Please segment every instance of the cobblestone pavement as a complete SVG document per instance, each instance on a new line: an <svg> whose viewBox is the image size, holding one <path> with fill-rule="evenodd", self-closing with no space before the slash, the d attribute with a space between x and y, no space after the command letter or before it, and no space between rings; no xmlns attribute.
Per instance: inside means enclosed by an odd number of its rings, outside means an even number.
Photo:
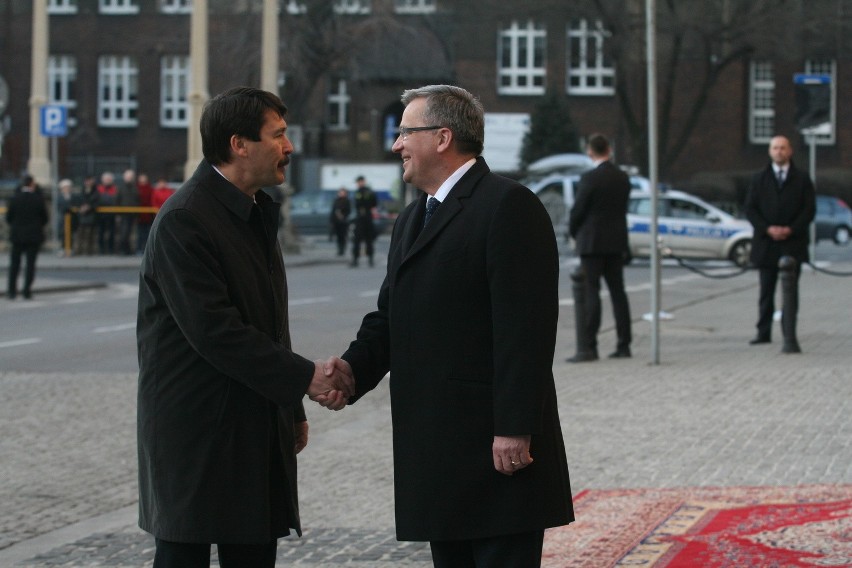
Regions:
<svg viewBox="0 0 852 568"><path fill-rule="evenodd" d="M692 278L666 289L663 309L674 316L661 322L661 364L650 365L651 327L635 312L633 359L570 365L563 360L574 352L573 311L568 301L563 305L554 371L574 493L584 489L697 486L749 486L852 482L852 305L849 301L849 279L804 272L801 282L801 305L798 335L804 354L781 355L779 329L774 344L749 347L757 309L756 274L729 281ZM94 566L151 566L153 540L136 528L135 375L107 375L0 373L0 503L0 567ZM376 568L432 566L427 543L397 543L394 534L390 425L387 390L385 385L353 407L335 414L310 406L311 443L300 456L300 496L305 537L283 539L279 547L279 566L323 567L350 565ZM601 351L606 354L615 343L611 326L601 334ZM835 267L849 272L852 265Z"/></svg>

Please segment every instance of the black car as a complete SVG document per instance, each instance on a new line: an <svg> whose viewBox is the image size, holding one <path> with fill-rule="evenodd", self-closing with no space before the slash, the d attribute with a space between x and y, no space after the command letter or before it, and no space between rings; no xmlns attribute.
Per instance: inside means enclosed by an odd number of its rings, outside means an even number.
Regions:
<svg viewBox="0 0 852 568"><path fill-rule="evenodd" d="M843 200L832 196L818 195L816 199L817 209L815 220L816 226L816 240L831 240L840 245L848 245L852 228L852 210Z"/></svg>
<svg viewBox="0 0 852 568"><path fill-rule="evenodd" d="M300 235L327 235L331 232L330 217L332 205L337 195L336 191L317 190L298 193L291 198L290 205L290 216L295 232ZM374 223L377 235L382 235L392 221L392 217L380 202L374 217ZM354 218L354 212L350 218L350 223ZM354 192L350 192L350 201Z"/></svg>

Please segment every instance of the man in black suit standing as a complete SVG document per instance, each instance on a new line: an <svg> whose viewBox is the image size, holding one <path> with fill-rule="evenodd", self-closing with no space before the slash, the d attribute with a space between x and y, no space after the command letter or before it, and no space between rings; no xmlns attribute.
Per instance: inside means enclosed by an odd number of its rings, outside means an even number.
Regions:
<svg viewBox="0 0 852 568"><path fill-rule="evenodd" d="M573 521L571 493L552 370L558 314L558 254L552 225L543 205L527 187L491 173L481 155L484 139L484 110L477 98L458 86L434 85L404 92L400 133L392 148L403 159L403 179L425 192L402 212L393 227L385 280L379 293L377 310L365 316L356 339L335 365L355 373L356 398L373 389L390 370L397 539L430 542L435 567L531 567L540 565L544 529Z"/></svg>
<svg viewBox="0 0 852 568"><path fill-rule="evenodd" d="M627 207L631 187L628 175L610 161L610 145L606 137L600 134L592 134L587 143L587 153L596 166L580 178L574 204L569 217L571 237L575 239L577 252L580 256L585 279L587 309L586 320L586 337L589 344L578 346L577 354L568 359L569 363L598 360L597 337L601 322L600 279L605 279L610 294L616 326L617 346L609 358L627 358L631 356L630 346L632 338L630 308L624 285L623 267L628 250Z"/></svg>
<svg viewBox="0 0 852 568"><path fill-rule="evenodd" d="M770 343L774 309L774 299L779 271L779 261L782 256L790 256L796 260L795 274L798 280L801 263L809 260L809 227L815 216L815 192L813 184L808 174L798 169L792 162L792 146L785 136L777 136L771 139L769 149L770 163L753 177L746 201L745 212L754 229L752 242L751 261L760 271L759 314L756 337L750 341L751 345ZM783 313L781 318L796 317L798 308L798 295L796 295L792 313ZM784 352L800 353L799 344L785 344Z"/></svg>

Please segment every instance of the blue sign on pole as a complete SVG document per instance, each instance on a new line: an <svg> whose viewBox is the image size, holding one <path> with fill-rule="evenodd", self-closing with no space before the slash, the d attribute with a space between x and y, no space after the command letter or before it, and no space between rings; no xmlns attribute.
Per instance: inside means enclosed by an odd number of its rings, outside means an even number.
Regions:
<svg viewBox="0 0 852 568"><path fill-rule="evenodd" d="M40 114L41 119L40 124L41 135L47 137L62 137L68 135L67 112L66 106L61 105L43 105Z"/></svg>

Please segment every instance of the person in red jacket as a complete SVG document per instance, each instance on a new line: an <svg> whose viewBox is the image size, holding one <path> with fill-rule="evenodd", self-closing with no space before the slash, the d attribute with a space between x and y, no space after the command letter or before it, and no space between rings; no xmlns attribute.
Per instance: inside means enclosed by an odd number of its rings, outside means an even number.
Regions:
<svg viewBox="0 0 852 568"><path fill-rule="evenodd" d="M155 187L151 190L150 205L159 209L173 193L173 191L168 185L165 178L159 178Z"/></svg>

